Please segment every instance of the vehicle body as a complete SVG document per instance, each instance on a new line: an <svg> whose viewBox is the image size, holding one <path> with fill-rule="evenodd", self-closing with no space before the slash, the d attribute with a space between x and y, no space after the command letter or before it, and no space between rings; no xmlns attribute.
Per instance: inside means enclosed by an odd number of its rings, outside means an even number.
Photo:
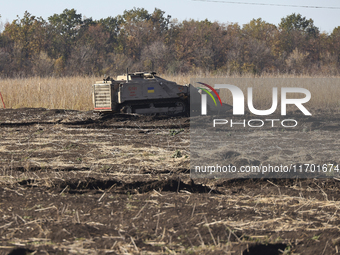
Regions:
<svg viewBox="0 0 340 255"><path fill-rule="evenodd" d="M145 72L136 72L132 74L126 74L118 76L116 81L109 77L93 85L93 95L94 111L105 112L120 112L125 113L148 114L160 113L172 115L179 114L189 113L190 101L190 95L199 103L200 101L200 96L199 89L194 88L192 85L179 85L174 82L166 80L158 76L156 76L154 72L149 73ZM208 101L208 106L212 103Z"/></svg>

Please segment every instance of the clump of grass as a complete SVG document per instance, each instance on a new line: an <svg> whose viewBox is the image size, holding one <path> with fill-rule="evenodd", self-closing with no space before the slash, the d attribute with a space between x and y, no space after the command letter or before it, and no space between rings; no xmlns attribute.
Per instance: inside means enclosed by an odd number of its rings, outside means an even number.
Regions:
<svg viewBox="0 0 340 255"><path fill-rule="evenodd" d="M172 156L172 158L181 158L182 156L182 154L180 150L176 150Z"/></svg>
<svg viewBox="0 0 340 255"><path fill-rule="evenodd" d="M170 136L174 136L184 131L184 129L177 130L173 129L172 129L168 132L170 132Z"/></svg>

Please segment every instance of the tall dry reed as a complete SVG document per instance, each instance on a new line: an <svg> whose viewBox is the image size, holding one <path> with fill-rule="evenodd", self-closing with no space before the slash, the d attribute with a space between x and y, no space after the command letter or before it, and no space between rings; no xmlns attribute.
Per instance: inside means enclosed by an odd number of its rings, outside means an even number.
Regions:
<svg viewBox="0 0 340 255"><path fill-rule="evenodd" d="M98 80L103 79L96 77L69 77L55 78L51 77L47 78L33 77L32 78L0 79L0 91L2 94L7 108L35 107L42 107L52 109L60 109L89 110L93 109L92 96L92 85ZM189 84L192 77L209 78L227 78L229 84L234 84L241 88L246 97L247 94L247 87L253 87L253 94L254 106L260 109L268 109L271 105L271 99L272 87L278 87L280 92L280 87L302 87L308 89L312 95L312 100L305 106L322 109L340 109L340 77L327 77L323 78L319 77L291 76L281 76L245 77L230 76L228 77L221 75L197 74L199 75L164 75L163 78L182 84ZM231 93L221 92L221 96L225 103L232 104L232 100ZM0 102L0 109L2 105Z"/></svg>
<svg viewBox="0 0 340 255"><path fill-rule="evenodd" d="M76 77L48 78L32 77L34 78L16 79L0 79L0 91L2 94L7 108L35 107L41 107L53 109L63 109L86 110L92 109L92 89L91 85L96 81L96 78L90 77Z"/></svg>

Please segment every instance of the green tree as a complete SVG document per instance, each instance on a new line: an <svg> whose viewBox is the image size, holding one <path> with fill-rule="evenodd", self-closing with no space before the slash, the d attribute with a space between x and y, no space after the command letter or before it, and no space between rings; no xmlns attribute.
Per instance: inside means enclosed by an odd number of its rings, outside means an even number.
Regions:
<svg viewBox="0 0 340 255"><path fill-rule="evenodd" d="M166 18L164 16L164 12L156 8L152 14L149 14L148 11L143 8L135 8L131 10L124 11L123 15L117 17L118 21L120 25L120 30L118 39L119 43L119 48L122 49L122 52L135 61L140 61L142 52L145 46L150 45L156 41L164 40L165 33L168 27L170 16Z"/></svg>
<svg viewBox="0 0 340 255"><path fill-rule="evenodd" d="M30 74L30 64L34 56L39 54L45 48L46 44L46 27L47 23L41 18L37 18L26 11L21 19L19 17L10 24L7 24L2 35L8 39L5 39L7 45L8 51L10 51L12 56L13 64L13 69L24 74ZM8 47L8 45L9 44L12 46Z"/></svg>
<svg viewBox="0 0 340 255"><path fill-rule="evenodd" d="M232 23L234 24L229 24L226 29L227 29L227 41L226 46L227 56L225 60L226 64L225 65L229 73L233 74L234 73L240 73L242 72L242 68L244 61L244 55L245 41L243 37L242 39L242 32L241 27L237 24L239 23Z"/></svg>
<svg viewBox="0 0 340 255"><path fill-rule="evenodd" d="M332 55L333 55L336 57L337 65L340 66L340 26L339 26L335 28L334 28L330 36L330 45L329 49Z"/></svg>
<svg viewBox="0 0 340 255"><path fill-rule="evenodd" d="M101 71L105 62L106 54L106 48L108 44L109 33L105 32L100 24L96 24L88 27L77 40L74 48L72 49L68 64L69 65L68 70L70 75L79 74L85 74L90 75L99 74L103 74Z"/></svg>
<svg viewBox="0 0 340 255"><path fill-rule="evenodd" d="M60 14L55 14L48 18L50 26L49 27L49 33L51 44L50 50L49 54L54 58L59 58L59 61L65 63L69 56L79 33L81 27L83 23L81 14L77 14L75 9L66 9Z"/></svg>
<svg viewBox="0 0 340 255"><path fill-rule="evenodd" d="M297 14L293 13L285 18L282 18L279 27L280 32L276 37L274 45L275 49L274 51L276 56L282 60L281 64L284 65L288 57L292 57L296 55L296 52L298 52L304 56L304 61L300 61L300 63L303 63L304 67L300 67L301 70L306 70L312 63L320 60L320 33L318 28L314 25L314 21L301 16L301 14Z"/></svg>
<svg viewBox="0 0 340 255"><path fill-rule="evenodd" d="M109 17L104 19L100 19L96 24L100 24L103 31L109 34L109 38L107 41L107 51L110 52L116 51L117 52L122 52L122 47L123 46L118 44L118 37L120 29L120 24L123 20L116 18L118 17ZM118 47L121 46L121 48Z"/></svg>
<svg viewBox="0 0 340 255"><path fill-rule="evenodd" d="M264 21L260 18L257 19L252 19L249 23L244 25L242 29L242 39L244 42L244 56L243 71L256 73L257 74L261 73L264 70L273 71L275 64L272 48L274 41L278 31L275 25L268 23Z"/></svg>
<svg viewBox="0 0 340 255"><path fill-rule="evenodd" d="M270 45L274 39L274 38L278 31L276 26L272 24L268 23L264 21L260 18L256 19L251 20L248 24L243 25L242 32L243 35L247 37L251 37L257 40L263 41Z"/></svg>
<svg viewBox="0 0 340 255"><path fill-rule="evenodd" d="M311 36L317 36L319 32L319 29L315 26L314 25L314 21L311 19L306 19L306 17L302 17L301 14L297 14L293 13L294 14L289 15L285 18L282 18L280 23L279 26L280 29L290 32L291 31L298 31L306 33Z"/></svg>

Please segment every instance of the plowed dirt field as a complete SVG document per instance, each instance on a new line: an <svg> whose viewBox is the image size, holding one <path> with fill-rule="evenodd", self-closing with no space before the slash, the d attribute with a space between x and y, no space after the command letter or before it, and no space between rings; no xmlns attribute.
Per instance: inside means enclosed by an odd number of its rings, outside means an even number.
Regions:
<svg viewBox="0 0 340 255"><path fill-rule="evenodd" d="M96 113L66 110L26 109L0 109L0 254L244 254L337 254L340 249L340 179L334 177L325 179L190 179L190 136L189 131L190 117L178 117L119 115L100 115ZM332 114L332 119L327 118L327 114L320 111L318 119L310 122L310 128L291 131L295 137L300 133L317 137L319 129L326 128L334 137L327 143L333 143L335 164L339 164L339 148L340 114Z"/></svg>

